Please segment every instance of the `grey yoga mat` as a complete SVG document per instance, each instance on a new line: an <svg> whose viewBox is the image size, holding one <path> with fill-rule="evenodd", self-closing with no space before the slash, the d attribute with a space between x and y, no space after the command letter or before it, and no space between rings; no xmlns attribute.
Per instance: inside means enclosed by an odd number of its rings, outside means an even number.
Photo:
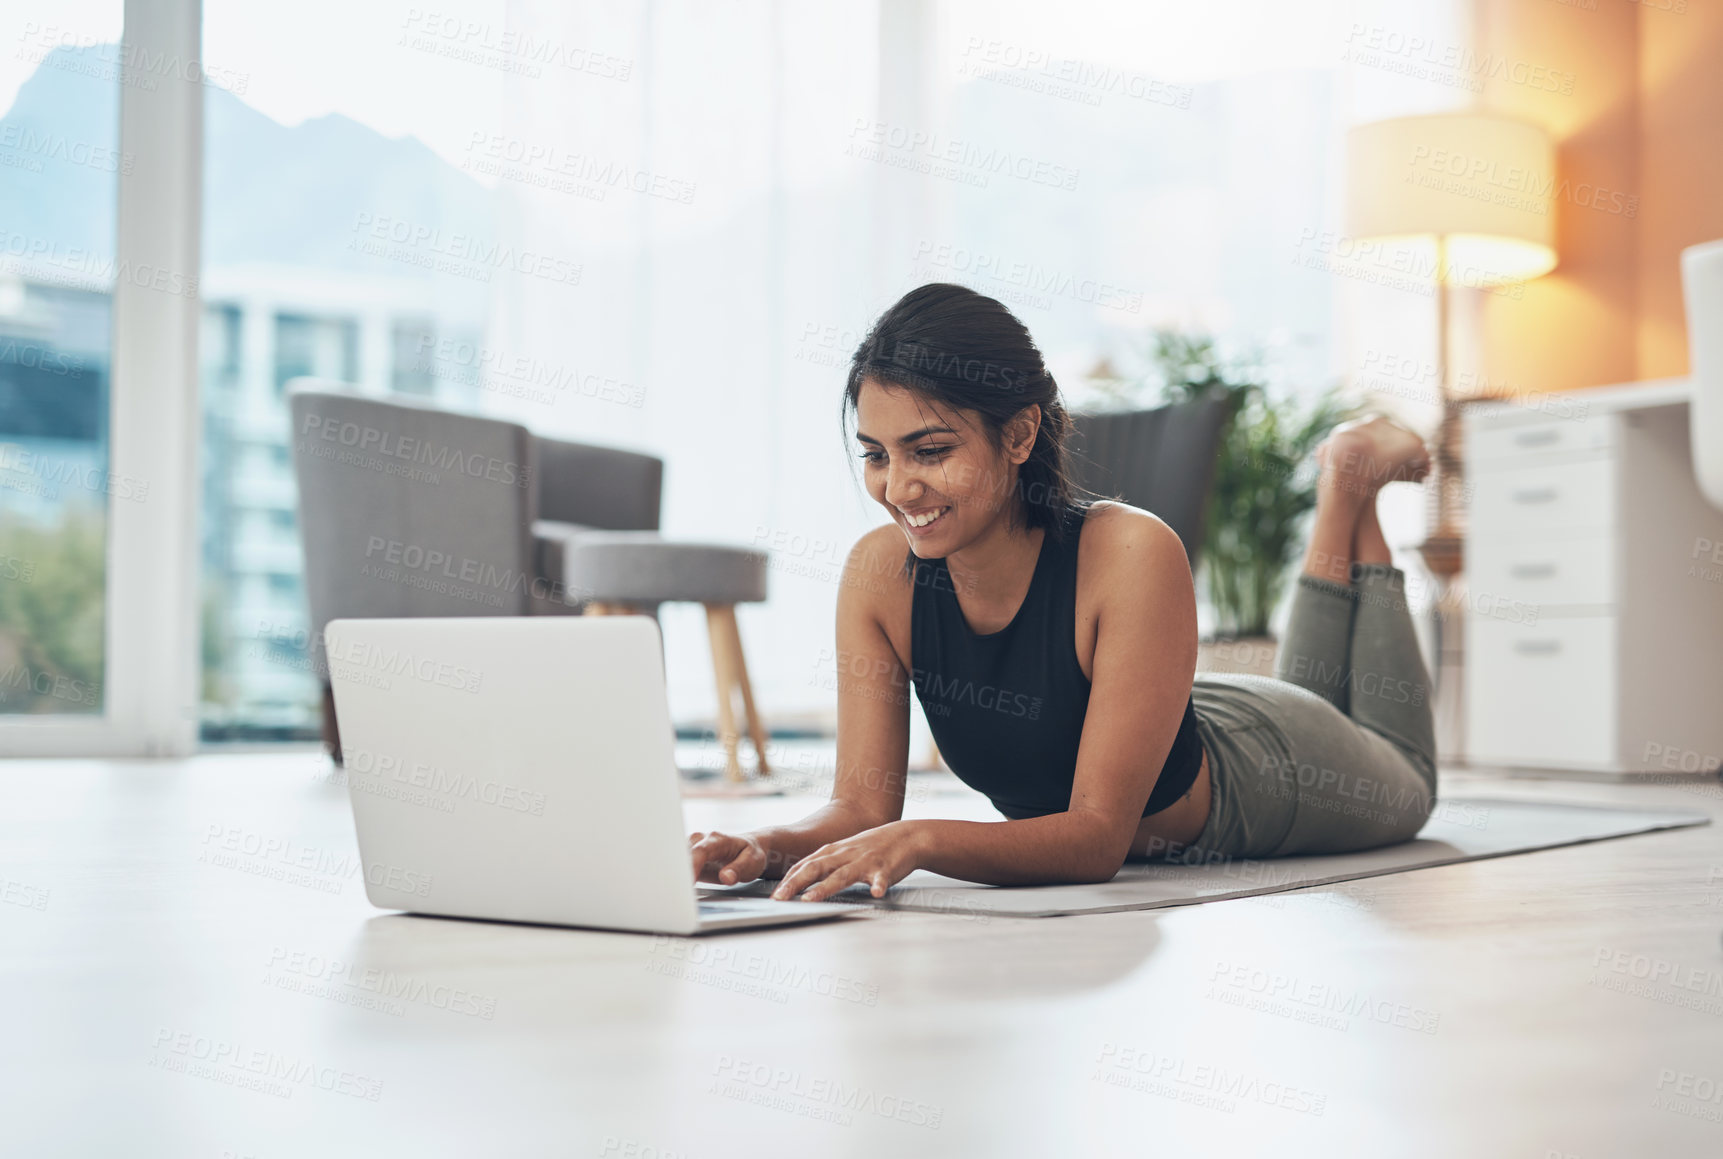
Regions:
<svg viewBox="0 0 1723 1159"><path fill-rule="evenodd" d="M861 886L852 887L830 899L891 909L960 915L1029 918L1169 907L1258 895L1663 830L1711 823L1707 814L1692 811L1630 809L1557 802L1471 797L1444 798L1417 839L1403 844L1355 853L1192 864L1173 862L1127 863L1116 877L1104 884L1009 887L978 885L917 869L880 899L872 898ZM759 881L736 887L700 887L704 896L766 896L776 882Z"/></svg>

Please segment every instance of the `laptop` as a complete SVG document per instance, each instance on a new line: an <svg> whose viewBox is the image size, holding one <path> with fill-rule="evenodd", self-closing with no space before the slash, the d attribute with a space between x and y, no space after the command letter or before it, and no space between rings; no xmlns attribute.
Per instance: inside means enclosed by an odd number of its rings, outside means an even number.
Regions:
<svg viewBox="0 0 1723 1159"><path fill-rule="evenodd" d="M858 913L856 905L700 895L693 878L669 717L658 624L650 615L339 620L327 624L325 641L367 896L379 908L442 916L672 934L693 934L821 920Z"/></svg>

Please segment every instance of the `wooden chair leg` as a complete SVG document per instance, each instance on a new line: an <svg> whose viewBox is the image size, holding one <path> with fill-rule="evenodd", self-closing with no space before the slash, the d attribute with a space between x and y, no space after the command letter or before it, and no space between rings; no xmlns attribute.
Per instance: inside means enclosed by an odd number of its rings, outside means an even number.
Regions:
<svg viewBox="0 0 1723 1159"><path fill-rule="evenodd" d="M770 776L767 754L767 732L755 704L747 669L735 608L731 605L725 608L723 617L727 644L732 653L732 663L742 697L746 726L756 753L758 776Z"/></svg>
<svg viewBox="0 0 1723 1159"><path fill-rule="evenodd" d="M728 632L733 629L733 606L707 604L706 608L710 648L713 658L717 698L718 734L726 755L725 772L728 781L739 782L745 780L738 757L739 739L734 715L733 696L738 682L734 664L734 653L728 642Z"/></svg>

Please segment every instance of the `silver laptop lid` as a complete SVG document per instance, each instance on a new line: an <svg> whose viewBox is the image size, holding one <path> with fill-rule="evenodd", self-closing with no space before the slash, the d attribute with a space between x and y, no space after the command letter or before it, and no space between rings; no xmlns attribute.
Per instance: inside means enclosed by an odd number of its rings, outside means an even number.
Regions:
<svg viewBox="0 0 1723 1159"><path fill-rule="evenodd" d="M676 932L694 930L698 923L667 704L658 626L650 616L337 620L326 627L329 664L368 898L379 907L454 916Z"/></svg>

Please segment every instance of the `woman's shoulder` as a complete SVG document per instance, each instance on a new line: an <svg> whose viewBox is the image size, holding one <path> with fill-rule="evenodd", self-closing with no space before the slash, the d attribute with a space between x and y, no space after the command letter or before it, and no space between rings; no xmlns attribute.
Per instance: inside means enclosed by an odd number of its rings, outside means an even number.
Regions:
<svg viewBox="0 0 1723 1159"><path fill-rule="evenodd" d="M903 532L896 524L887 522L874 528L860 536L849 552L844 564L841 582L844 594L871 597L889 597L895 594L906 594L913 589L913 575L905 566L909 551Z"/></svg>
<svg viewBox="0 0 1723 1159"><path fill-rule="evenodd" d="M904 533L895 522L886 522L875 527L860 536L850 550L845 566L860 566L877 569L882 567L894 574L903 571L903 566L909 550Z"/></svg>
<svg viewBox="0 0 1723 1159"><path fill-rule="evenodd" d="M913 575L905 566L908 547L903 532L893 523L885 523L862 535L851 549L843 566L838 597L839 649L854 649L868 646L864 641L872 640L874 628L883 631L899 661L908 669L914 585Z"/></svg>
<svg viewBox="0 0 1723 1159"><path fill-rule="evenodd" d="M1080 563L1105 573L1121 570L1140 576L1144 570L1176 558L1188 566L1182 542L1169 525L1148 511L1114 500L1096 500L1081 511Z"/></svg>

